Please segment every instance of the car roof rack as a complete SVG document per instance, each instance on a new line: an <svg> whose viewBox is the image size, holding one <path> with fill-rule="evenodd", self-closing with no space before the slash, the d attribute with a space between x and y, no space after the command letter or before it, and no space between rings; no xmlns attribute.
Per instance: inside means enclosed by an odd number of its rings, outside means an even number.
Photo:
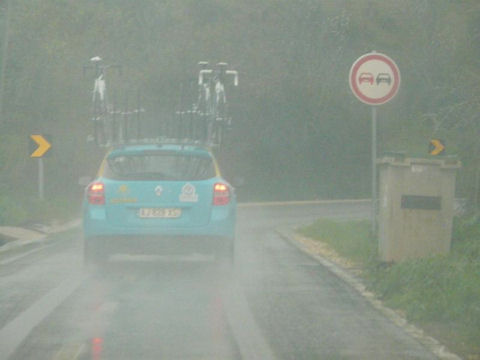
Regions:
<svg viewBox="0 0 480 360"><path fill-rule="evenodd" d="M127 95L122 109L109 99L107 85L107 69L117 69L121 70L121 66L116 64L108 65L104 64L101 57L96 56L90 59L90 64L84 66L84 72L89 69L93 69L95 74L92 101L92 113L93 135L87 136L87 142L94 142L98 147L108 148L115 146L141 144L165 144L169 143L173 144L199 146L211 148L219 148L225 140L225 134L232 129L232 118L228 110L226 91L227 79L233 78L233 86L238 86L238 72L234 70L227 70L228 64L220 61L216 66L210 67L208 62L199 62L198 79L198 100L188 110L184 110L181 104L171 117L162 120L160 137L154 138L143 138L141 129L145 110L141 105L140 91L137 91L135 109L130 108Z"/></svg>
<svg viewBox="0 0 480 360"><path fill-rule="evenodd" d="M218 145L198 140L182 138L183 139L162 137L158 137L156 138L128 139L128 141L115 143L110 145L110 147L119 148L128 146L143 145L178 145L184 147L188 146L200 148L214 148Z"/></svg>

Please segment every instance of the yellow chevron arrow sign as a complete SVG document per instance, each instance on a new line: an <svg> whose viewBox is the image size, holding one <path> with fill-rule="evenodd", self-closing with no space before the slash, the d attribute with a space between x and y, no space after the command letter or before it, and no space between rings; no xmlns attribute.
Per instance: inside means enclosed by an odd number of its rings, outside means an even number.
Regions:
<svg viewBox="0 0 480 360"><path fill-rule="evenodd" d="M429 150L429 154L432 155L436 156L437 155L442 155L445 151L445 145L443 141L439 139L432 139L431 141L430 139Z"/></svg>
<svg viewBox="0 0 480 360"><path fill-rule="evenodd" d="M33 146L37 145L37 148L32 151L30 157L35 158L40 158L44 156L49 150L51 147L51 143L45 139L45 137L41 135L30 135L30 137L34 142Z"/></svg>

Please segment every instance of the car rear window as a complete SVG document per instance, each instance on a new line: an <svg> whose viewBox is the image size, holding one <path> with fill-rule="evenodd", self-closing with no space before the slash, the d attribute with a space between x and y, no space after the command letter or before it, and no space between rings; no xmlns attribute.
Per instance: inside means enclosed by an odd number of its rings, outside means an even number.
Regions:
<svg viewBox="0 0 480 360"><path fill-rule="evenodd" d="M110 155L107 160L103 175L108 178L122 180L155 180L178 181L186 181L205 180L214 177L216 174L213 159L208 156L201 156L193 154L184 154L172 152L148 152L144 153Z"/></svg>

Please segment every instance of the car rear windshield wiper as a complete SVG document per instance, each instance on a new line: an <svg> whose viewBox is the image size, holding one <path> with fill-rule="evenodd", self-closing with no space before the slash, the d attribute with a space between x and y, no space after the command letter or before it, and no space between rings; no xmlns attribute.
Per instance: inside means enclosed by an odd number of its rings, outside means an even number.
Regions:
<svg viewBox="0 0 480 360"><path fill-rule="evenodd" d="M137 173L132 173L118 174L120 177L125 178L131 179L146 180L175 180L175 178L171 175L160 172L139 172Z"/></svg>

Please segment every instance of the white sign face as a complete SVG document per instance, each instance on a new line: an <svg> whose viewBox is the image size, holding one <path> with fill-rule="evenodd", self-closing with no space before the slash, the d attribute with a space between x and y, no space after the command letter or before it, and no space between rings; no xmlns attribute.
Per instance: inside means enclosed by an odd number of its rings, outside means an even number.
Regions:
<svg viewBox="0 0 480 360"><path fill-rule="evenodd" d="M376 53L370 53L362 56L354 62L350 70L349 81L351 89L355 96L361 101L370 105L380 105L385 103L392 99L398 91L400 84L400 73L398 68L394 61L384 54Z"/></svg>

